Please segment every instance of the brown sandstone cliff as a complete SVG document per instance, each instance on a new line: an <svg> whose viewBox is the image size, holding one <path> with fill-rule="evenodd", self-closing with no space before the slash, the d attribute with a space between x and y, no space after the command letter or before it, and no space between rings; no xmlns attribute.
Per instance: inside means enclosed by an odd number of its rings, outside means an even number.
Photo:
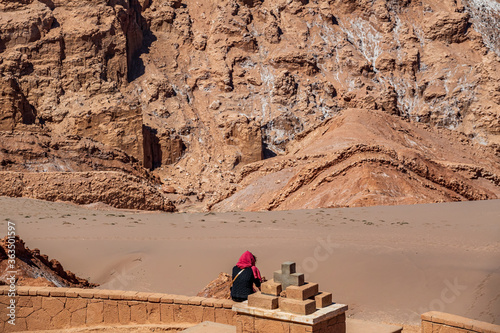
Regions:
<svg viewBox="0 0 500 333"><path fill-rule="evenodd" d="M189 0L107 0L61 1L14 0L0 2L0 129L2 133L2 182L19 176L8 172L65 172L64 181L83 182L74 192L57 196L36 194L43 198L84 202L103 199L121 207L134 202L133 208L154 209L187 203L221 209L277 209L309 207L407 203L497 198L500 192L498 181L500 134L500 46L495 36L500 26L500 2L493 0L400 1L378 0L231 0L198 2ZM21 183L26 187L48 177L54 193L63 176L27 174ZM103 181L104 171L111 171L109 187L124 181L128 192L88 185ZM241 202L238 196L244 188L270 187L270 191L258 199L259 188ZM411 147L396 140L403 127L407 137L420 136ZM308 151L317 149L303 142L322 141L325 148L315 155ZM288 165L277 179L269 169L279 163ZM398 124L374 137L367 130L391 125ZM352 131L331 129L344 121L352 122ZM15 151L21 137L30 138L23 150ZM82 200L83 190L90 187L99 191ZM138 198L146 193L152 204L138 204ZM61 142L63 152L42 143ZM81 153L84 145L99 147L91 153ZM23 189L17 195L34 196L36 191ZM131 196L123 203L113 198L118 195ZM159 186L177 194L165 195ZM355 117L350 109L361 110ZM432 155L425 149L434 146Z"/></svg>

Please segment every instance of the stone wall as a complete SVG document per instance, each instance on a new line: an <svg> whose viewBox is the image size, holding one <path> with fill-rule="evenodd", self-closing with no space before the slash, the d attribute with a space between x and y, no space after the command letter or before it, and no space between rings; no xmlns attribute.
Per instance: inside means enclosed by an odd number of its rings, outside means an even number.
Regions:
<svg viewBox="0 0 500 333"><path fill-rule="evenodd" d="M280 320L267 317L261 317L253 315L243 314L239 313L236 319L236 333L243 333L267 332L278 333L290 332L299 333L306 333L310 332L315 333L346 333L345 312L339 315L312 325L298 322Z"/></svg>
<svg viewBox="0 0 500 333"><path fill-rule="evenodd" d="M199 323L206 321L234 325L236 313L231 310L234 301L144 292L72 288L38 287L18 287L16 299L15 326L8 323L8 318L10 300L7 286L0 286L0 332L7 332L35 330L62 329L72 327L87 327L101 325L117 326L121 325L140 324Z"/></svg>
<svg viewBox="0 0 500 333"><path fill-rule="evenodd" d="M500 333L500 326L467 318L445 313L434 311L421 314L422 324L422 333L495 333Z"/></svg>

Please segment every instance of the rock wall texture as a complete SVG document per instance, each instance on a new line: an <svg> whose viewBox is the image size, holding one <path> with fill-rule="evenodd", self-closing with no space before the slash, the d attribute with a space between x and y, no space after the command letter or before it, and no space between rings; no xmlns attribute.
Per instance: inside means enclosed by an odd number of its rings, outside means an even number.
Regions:
<svg viewBox="0 0 500 333"><path fill-rule="evenodd" d="M25 286L68 287L75 287L88 288L98 286L90 283L86 280L78 277L70 271L64 269L60 262L55 259L49 260L48 256L40 253L39 249L30 249L26 247L24 242L16 235L12 244L7 236L0 241L0 267L2 274L0 274L0 284L11 285L12 280L9 280L10 276L9 271L13 271L9 267L9 245L14 244L15 248L16 286Z"/></svg>
<svg viewBox="0 0 500 333"><path fill-rule="evenodd" d="M399 150L400 144L389 140L380 148L400 156L357 162L365 171L346 173L345 182L328 190L354 186L351 192L362 192L369 182L376 182L399 193L404 191L406 200L378 198L356 200L356 204L378 204L498 198L498 183L492 187L491 180L497 178L500 149L500 47L496 36L500 28L500 2L493 0L398 1L386 0L207 0L111 0L61 1L15 0L0 3L0 130L12 136L32 136L35 146L39 136L49 136L48 141L79 137L133 162L99 158L98 167L72 159L73 169L79 171L116 170L142 177L151 189L161 195L160 185L177 194L166 196L182 209L209 206L231 196L241 185L241 175L248 167L256 169L277 157L276 164L295 155L294 146L306 137L320 137L316 129L341 122L348 109L361 109L368 115L376 114L380 124L400 123L404 119L411 124L426 124L427 132L420 135L463 145L455 158L432 158L434 174L428 177L412 168L413 180L397 184L394 179L407 177L405 162L414 158ZM350 205L349 201L318 196L316 204L304 202L291 207ZM19 164L14 158L14 163L1 162L0 169L7 171L25 170L29 160ZM37 171L60 168L55 156L47 150L49 157ZM348 135L334 138L352 152L357 149ZM356 132L356 144L373 145L363 132ZM391 173L391 177L370 179L371 169ZM276 203L264 205L270 209L284 208L285 191ZM486 163L465 152L481 151L488 155ZM472 183L461 178L472 169L479 170ZM335 146L326 144L325 154L338 154ZM431 141L438 155L448 148ZM469 161L466 168L459 160L463 155ZM427 190L411 192L419 185ZM140 164L153 171L140 171ZM408 136L416 135L410 125ZM254 201L244 207L257 207ZM432 192L432 187L447 189Z"/></svg>
<svg viewBox="0 0 500 333"><path fill-rule="evenodd" d="M0 177L2 184L0 195L14 197L24 197L52 201L69 201L79 204L89 204L97 202L101 202L117 208L127 208L145 210L152 210L175 211L175 206L155 189L145 184L143 180L134 176L118 172L106 171L89 171L87 172L0 172Z"/></svg>

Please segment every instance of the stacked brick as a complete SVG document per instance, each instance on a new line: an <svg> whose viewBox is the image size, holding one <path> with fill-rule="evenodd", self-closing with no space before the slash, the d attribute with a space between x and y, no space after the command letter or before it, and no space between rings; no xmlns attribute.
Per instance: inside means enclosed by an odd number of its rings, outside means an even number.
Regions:
<svg viewBox="0 0 500 333"><path fill-rule="evenodd" d="M301 315L308 315L313 313L318 309L326 307L332 304L332 293L320 292L318 283L305 282L304 278L304 274L296 272L296 264L293 262L286 262L282 264L281 270L274 272L273 280L264 282L261 287L261 292L253 294L248 297L248 306L271 310L278 309L285 312Z"/></svg>

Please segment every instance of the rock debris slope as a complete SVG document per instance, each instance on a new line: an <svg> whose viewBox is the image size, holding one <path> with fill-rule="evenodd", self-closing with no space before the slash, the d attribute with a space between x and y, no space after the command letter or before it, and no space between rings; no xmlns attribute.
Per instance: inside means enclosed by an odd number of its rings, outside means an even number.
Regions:
<svg viewBox="0 0 500 333"><path fill-rule="evenodd" d="M113 0L61 1L14 0L0 2L0 79L1 181L9 186L15 181L18 188L0 194L84 203L102 201L118 207L167 210L207 208L220 209L276 209L488 199L499 197L500 111L500 46L496 37L500 28L500 3L493 0L398 1L386 0L206 0ZM61 181L76 184L73 191L59 195ZM41 181L47 182L51 195L35 187ZM112 199L119 194L124 200Z"/></svg>
<svg viewBox="0 0 500 333"><path fill-rule="evenodd" d="M49 260L48 256L40 253L39 249L30 250L25 244L23 240L16 236L14 240L15 252L15 269L16 267L15 279L16 285L21 286L75 287L84 288L92 288L98 285L91 283L86 279L80 278L70 271L64 269L60 262L54 259ZM12 275L8 260L9 258L9 248L10 244L7 236L4 239L0 239L0 266L2 274L0 276L0 284L4 284L8 285L12 284Z"/></svg>

